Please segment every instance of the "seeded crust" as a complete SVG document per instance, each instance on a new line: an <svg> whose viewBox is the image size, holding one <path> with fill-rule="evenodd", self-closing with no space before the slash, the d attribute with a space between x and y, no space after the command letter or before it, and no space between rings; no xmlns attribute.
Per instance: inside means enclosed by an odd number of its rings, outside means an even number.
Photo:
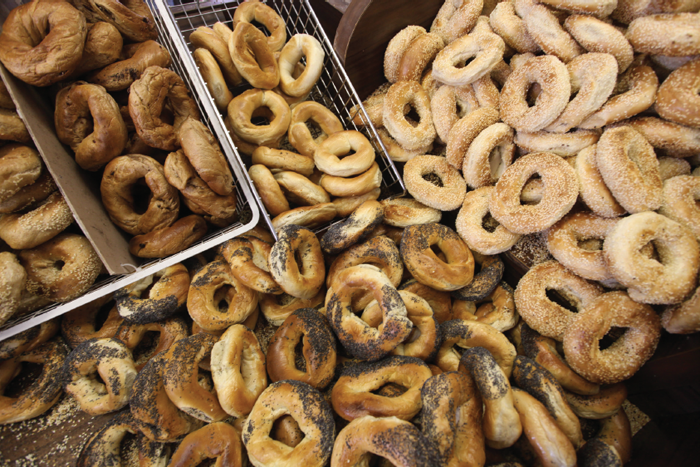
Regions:
<svg viewBox="0 0 700 467"><path fill-rule="evenodd" d="M493 28L494 32L501 36L508 46L513 48L519 53L536 53L541 49L529 34L522 19L515 13L514 2L507 1L498 3L491 13L489 19L489 24Z"/></svg>
<svg viewBox="0 0 700 467"><path fill-rule="evenodd" d="M406 308L398 292L386 276L376 267L366 264L345 268L335 276L326 298L326 314L333 330L346 351L351 355L366 360L375 361L384 357L409 335L413 325L408 318ZM370 290L382 309L384 317L382 329L372 328L354 315L352 305L353 294L358 290Z"/></svg>
<svg viewBox="0 0 700 467"><path fill-rule="evenodd" d="M468 460L474 465L482 465L485 461L484 438L482 427L482 418L481 399L474 382L469 376L456 372L448 372L433 376L426 381L421 390L422 409L420 416L420 424L423 434L429 439L434 441L440 456L440 465L447 465L453 459Z"/></svg>
<svg viewBox="0 0 700 467"><path fill-rule="evenodd" d="M474 347L465 350L460 360L459 371L470 374L474 379L485 406L484 417L484 432L487 446L498 449L503 446L510 446L519 438L522 431L522 426L518 414L513 406L513 392L507 377L494 359L489 351L482 347Z"/></svg>
<svg viewBox="0 0 700 467"><path fill-rule="evenodd" d="M430 105L433 121L438 137L444 142L448 142L451 129L458 120L478 109L480 105L472 86L457 87L453 86L441 85L430 98Z"/></svg>
<svg viewBox="0 0 700 467"><path fill-rule="evenodd" d="M199 333L175 342L165 354L166 365L163 375L164 386L169 398L181 410L190 415L207 423L224 419L229 415L221 407L215 394L198 384L198 365L210 352L218 337L205 333Z"/></svg>
<svg viewBox="0 0 700 467"><path fill-rule="evenodd" d="M394 416L404 420L411 420L421 410L421 388L427 379L432 376L432 372L426 363L418 358L405 356L390 356L378 361L372 362L362 362L344 367L332 391L332 403L335 410L340 416L349 421L367 415L389 417ZM388 383L395 383L407 390L400 395L395 397L384 397L373 392Z"/></svg>
<svg viewBox="0 0 700 467"><path fill-rule="evenodd" d="M436 361L437 365L444 371L457 371L460 364L460 355L461 349L477 348L484 349L500 368L506 378L510 377L516 352L515 348L508 340L502 332L487 324L477 321L461 319L454 319L440 324L440 332L442 336L442 343ZM460 347L460 351L455 350Z"/></svg>
<svg viewBox="0 0 700 467"><path fill-rule="evenodd" d="M547 245L550 252L559 262L577 274L585 279L600 281L612 280L612 276L608 270L602 250L602 242L618 220L599 217L595 214L584 212L578 212L568 215L549 229L547 236ZM593 250L581 247L579 243L595 238L601 242L601 248Z"/></svg>
<svg viewBox="0 0 700 467"><path fill-rule="evenodd" d="M421 35L426 34L426 30L422 26L410 25L397 33L390 41L386 49L384 59L384 74L387 80L391 83L398 81L398 71L401 58L412 41Z"/></svg>
<svg viewBox="0 0 700 467"><path fill-rule="evenodd" d="M315 309L303 308L293 312L277 330L271 340L267 352L267 370L272 381L292 379L304 382L320 390L327 386L333 377L336 364L336 341L331 329L325 317ZM294 348L299 342L303 343L303 356L305 363L305 371L297 369L294 362Z"/></svg>
<svg viewBox="0 0 700 467"><path fill-rule="evenodd" d="M436 138L436 132L433 124L429 98L427 93L417 81L399 81L390 87L384 99L383 124L392 137L404 148L408 150L415 150L429 145ZM414 126L408 122L405 116L407 106L414 108L420 118L418 125Z"/></svg>
<svg viewBox="0 0 700 467"><path fill-rule="evenodd" d="M190 277L186 267L181 264L176 264L135 283L115 291L114 298L117 303L117 309L122 317L130 323L143 324L152 323L166 319L172 316L185 305L189 289ZM141 297L144 290L153 284L153 286L146 297Z"/></svg>
<svg viewBox="0 0 700 467"><path fill-rule="evenodd" d="M401 256L408 271L420 282L441 291L451 291L459 289L469 284L473 280L474 268L474 258L468 246L456 232L448 227L437 223L429 223L410 226L405 228L402 236L400 248ZM446 257L444 261L437 256L430 248L437 247Z"/></svg>
<svg viewBox="0 0 700 467"><path fill-rule="evenodd" d="M687 157L700 153L700 129L686 126L658 118L649 116L650 117L636 117L619 123L626 124L631 126L645 137L650 144L657 150L661 150L663 154L676 157L676 158Z"/></svg>
<svg viewBox="0 0 700 467"><path fill-rule="evenodd" d="M580 182L580 195L585 204L597 215L607 218L617 217L627 212L618 202L610 191L598 169L595 156L597 146L594 144L580 151L576 158L574 167Z"/></svg>
<svg viewBox="0 0 700 467"><path fill-rule="evenodd" d="M567 63L577 56L585 52L585 51L574 39L570 34L563 29L555 15L544 5L537 3L533 0L519 0L515 2L515 11L523 20L527 31L533 39L546 53L556 57L565 63Z"/></svg>
<svg viewBox="0 0 700 467"><path fill-rule="evenodd" d="M404 269L399 250L394 242L384 235L371 238L363 243L355 244L341 253L333 260L326 276L326 284L329 288L333 280L338 273L346 268L363 264L368 264L378 267L389 279L392 285L396 287L400 284ZM353 296L352 303L353 309L363 309L374 299L372 291L358 292Z"/></svg>
<svg viewBox="0 0 700 467"><path fill-rule="evenodd" d="M572 93L576 93L556 120L544 129L557 133L565 133L582 123L588 116L599 109L608 99L616 85L618 73L618 63L612 55L605 53L596 53L592 52L577 56L566 65L570 75Z"/></svg>
<svg viewBox="0 0 700 467"><path fill-rule="evenodd" d="M626 72L619 76L616 88L613 94L603 106L580 123L579 128L586 129L597 129L633 116L648 109L654 104L659 86L658 77L652 68L643 65L637 66L631 65Z"/></svg>
<svg viewBox="0 0 700 467"><path fill-rule="evenodd" d="M148 361L138 374L134 382L132 393L129 399L130 411L134 419L134 424L139 430L155 440L160 442L173 441L188 433L200 423L198 421L177 408L169 399L164 387L163 376L166 364L164 351Z"/></svg>
<svg viewBox="0 0 700 467"><path fill-rule="evenodd" d="M597 438L590 439L578 452L577 455L578 462L584 465L594 467L622 467L622 462L619 456L612 446L611 446Z"/></svg>
<svg viewBox="0 0 700 467"><path fill-rule="evenodd" d="M633 213L656 210L660 207L663 184L661 180L656 156L652 147L642 135L631 127L627 125L605 130L597 145L595 156L595 163L605 183L615 198L628 212Z"/></svg>
<svg viewBox="0 0 700 467"><path fill-rule="evenodd" d="M554 56L546 55L531 58L512 72L509 76L501 91L501 119L517 131L536 132L548 126L559 116L569 102L571 91L569 73L564 63ZM535 105L530 107L526 101L528 88L534 83L538 83L542 90Z"/></svg>
<svg viewBox="0 0 700 467"><path fill-rule="evenodd" d="M444 157L428 155L415 156L404 165L404 182L409 193L420 202L430 207L443 211L451 211L460 207L466 193L466 183L458 171L448 163ZM440 186L428 181L425 177L433 174L439 178Z"/></svg>
<svg viewBox="0 0 700 467"><path fill-rule="evenodd" d="M309 230L301 226L292 224L285 226L278 231L278 240L273 246L270 252L268 263L273 278L282 288L287 293L298 298L309 299L315 296L323 285L325 277L325 267L320 243L316 236ZM298 254L300 263L295 259Z"/></svg>
<svg viewBox="0 0 700 467"><path fill-rule="evenodd" d="M662 118L681 124L699 128L700 124L700 90L700 59L696 59L687 63L671 73L658 89L655 108Z"/></svg>
<svg viewBox="0 0 700 467"><path fill-rule="evenodd" d="M45 412L57 403L62 393L62 369L66 359L67 349L65 345L58 340L53 340L24 353L13 360L6 360L2 362L2 367L16 365L22 362L27 362L43 364L41 373L32 384L16 397L3 397L3 406L0 410L0 424L7 424L31 419L37 417ZM5 380L5 384L10 382Z"/></svg>
<svg viewBox="0 0 700 467"><path fill-rule="evenodd" d="M34 149L24 145L15 143L3 146L0 150L0 193L0 200L4 200L15 194L22 188L35 182L41 174L42 168L41 158L38 152Z"/></svg>
<svg viewBox="0 0 700 467"><path fill-rule="evenodd" d="M92 286L102 269L102 263L89 242L85 237L75 234L63 233L33 249L20 251L18 255L28 275L27 290L35 295L39 295L58 302L65 302L73 299L83 294ZM56 268L56 261L63 261L64 265L60 270Z"/></svg>
<svg viewBox="0 0 700 467"><path fill-rule="evenodd" d="M631 64L633 60L634 52L631 45L623 33L610 24L593 17L586 15L569 15L564 22L564 27L576 40L580 44L589 52L607 53L613 55L618 63L618 73L623 73Z"/></svg>
<svg viewBox="0 0 700 467"><path fill-rule="evenodd" d="M384 212L383 207L378 201L370 200L361 205L346 219L331 226L323 235L320 242L322 250L329 255L336 255L354 244L364 241L378 224L382 222L384 218Z"/></svg>
<svg viewBox="0 0 700 467"><path fill-rule="evenodd" d="M269 457L271 448L283 455L270 440L270 434L275 420L285 413L292 416L306 435L303 441L291 452L285 451L285 456L292 465L324 465L329 460L334 442L335 424L331 408L318 391L308 384L292 380L284 380L272 384L260 395L251 413L243 424L242 431L242 440L254 465L261 465L260 457Z"/></svg>
<svg viewBox="0 0 700 467"><path fill-rule="evenodd" d="M132 391L132 385L137 375L131 351L120 341L116 339L98 339L94 338L84 342L72 350L66 359L62 369L65 380L64 389L79 401L82 410L92 415L98 415L108 413L122 408L127 405ZM106 384L96 383L94 375L97 371Z"/></svg>
<svg viewBox="0 0 700 467"><path fill-rule="evenodd" d="M625 292L615 291L601 295L591 302L588 307L573 320L565 332L563 341L566 360L572 369L593 383L604 384L613 384L630 378L653 354L657 346L661 331L660 318L650 306L635 302ZM600 351L599 336L603 336L613 327L628 328L623 336L618 339L613 346Z"/></svg>
<svg viewBox="0 0 700 467"><path fill-rule="evenodd" d="M499 111L492 107L483 107L469 113L454 123L449 133L450 137L447 141L446 158L447 162L453 167L458 170L463 170L465 157L468 150L475 138L483 131L490 126L498 122L499 118Z"/></svg>
<svg viewBox="0 0 700 467"><path fill-rule="evenodd" d="M580 311L587 308L593 300L602 293L602 288L581 278L569 271L562 265L556 261L548 261L534 266L522 277L515 290L514 297L517 309L524 321L533 329L543 335L561 341L566 330L577 315L549 299L545 293L549 290L555 290L562 295Z"/></svg>
<svg viewBox="0 0 700 467"><path fill-rule="evenodd" d="M563 159L555 154L542 152L528 154L518 159L506 169L496 184L489 203L489 209L493 217L508 230L515 233L526 235L547 229L563 217L573 206L578 198L579 188L579 181L573 168ZM520 194L524 185L535 174L539 174L545 188L542 200L537 205L521 205L520 200Z"/></svg>
<svg viewBox="0 0 700 467"><path fill-rule="evenodd" d="M520 388L525 390L543 404L572 443L577 450L583 444L583 436L579 420L568 404L561 386L550 372L533 360L523 356L517 356L514 361L513 374L514 381Z"/></svg>
<svg viewBox="0 0 700 467"><path fill-rule="evenodd" d="M83 448L77 461L76 467L88 467L96 465L100 465L106 467L118 467L122 465L120 453L120 444L126 433L137 434L137 429L134 425L133 419L129 411L123 411L113 417L107 423L104 427L93 435Z"/></svg>
<svg viewBox="0 0 700 467"><path fill-rule="evenodd" d="M366 416L353 421L340 431L333 447L333 456L331 462L335 465L360 465L365 459L380 456L386 459L394 465L424 467L439 465L439 454L433 443L412 424L394 417L378 417Z"/></svg>
<svg viewBox="0 0 700 467"><path fill-rule="evenodd" d="M451 292L452 297L459 300L476 301L482 300L489 296L498 285L502 279L505 267L503 262L497 254L490 256L485 256L480 263L480 268L479 272L475 274L471 283L461 289Z"/></svg>

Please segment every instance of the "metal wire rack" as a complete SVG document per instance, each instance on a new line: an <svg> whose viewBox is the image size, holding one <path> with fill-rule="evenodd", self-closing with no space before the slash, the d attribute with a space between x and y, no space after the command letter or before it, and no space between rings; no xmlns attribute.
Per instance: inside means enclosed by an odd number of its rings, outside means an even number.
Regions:
<svg viewBox="0 0 700 467"><path fill-rule="evenodd" d="M364 133L373 145L378 156L376 159L382 172L382 186L381 199L405 195L405 186L393 162L388 156L384 147L369 119L361 102L308 0L267 0L266 4L276 10L281 17L285 19L288 37L301 33L312 35L320 42L325 52L324 69L320 78L308 98L324 105L335 113L343 123L346 129L353 129ZM213 101L195 64L191 54L194 49L189 40L190 34L201 26L211 27L217 22L221 22L231 27L234 13L240 2L216 0L179 4L166 4L164 0L153 0L162 17L170 21L169 28L180 43L179 47L193 71L202 83L203 92ZM264 218L273 234L275 234L270 217L252 183L248 177L249 184L253 189ZM233 144L223 123L223 118L213 105L214 113L209 116L214 120L215 115L229 140ZM355 125L351 111L354 105L364 125ZM324 226L317 230L323 230L329 226Z"/></svg>
<svg viewBox="0 0 700 467"><path fill-rule="evenodd" d="M57 303L9 320L0 327L0 341L10 337L97 299L172 265L176 264L212 248L253 228L260 220L260 211L242 163L237 153L230 142L220 137L221 129L216 126L217 122L210 119L211 111L206 100L201 98L204 94L192 72L184 65L182 57L176 49L174 43L161 18L150 3L159 33L159 41L170 52L172 59L171 68L182 77L198 105L203 121L219 139L220 145L230 164L236 181L237 209L239 216L237 221L230 226L208 233L204 238L187 249L169 257L147 261L137 266L129 265L133 270L132 274L110 276L96 282L87 292L80 297L65 303Z"/></svg>

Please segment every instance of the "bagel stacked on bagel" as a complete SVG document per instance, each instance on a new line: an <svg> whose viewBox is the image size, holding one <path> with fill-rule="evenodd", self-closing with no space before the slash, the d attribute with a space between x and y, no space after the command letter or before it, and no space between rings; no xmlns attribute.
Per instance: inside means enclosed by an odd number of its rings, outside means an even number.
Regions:
<svg viewBox="0 0 700 467"><path fill-rule="evenodd" d="M76 163L102 180L101 193L105 208L116 225L132 235L129 252L144 259L165 257L185 249L205 235L210 224L217 228L227 227L237 220L235 185L229 165L210 131L200 122L199 108L182 79L170 69L171 59L169 52L157 42L158 36L150 7L141 0L122 3L109 0L87 1L70 3L62 0L34 0L15 9L6 20L0 40L6 46L0 60L19 78L39 87L60 83L54 94L54 122L58 139L74 152ZM1 131L3 139L25 141L11 109L6 109ZM150 199L149 207L140 206L141 199ZM180 214L180 192L186 207Z"/></svg>
<svg viewBox="0 0 700 467"><path fill-rule="evenodd" d="M36 310L52 302L67 302L85 293L93 284L102 270L102 263L90 243L73 224L74 220L71 210L37 151L33 147L18 143L10 143L0 148L0 172L3 180L0 186L0 238L7 245L2 254L2 296L0 308L0 323L4 323L11 317Z"/></svg>

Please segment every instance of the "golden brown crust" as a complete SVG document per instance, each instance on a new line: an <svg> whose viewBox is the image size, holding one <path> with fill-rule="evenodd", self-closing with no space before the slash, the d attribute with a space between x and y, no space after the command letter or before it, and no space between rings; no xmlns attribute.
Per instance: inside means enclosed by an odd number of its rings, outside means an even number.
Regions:
<svg viewBox="0 0 700 467"><path fill-rule="evenodd" d="M231 268L231 273L241 282L252 289L264 294L282 294L283 290L272 277L269 271L268 260L271 248L271 244L255 237L246 236L232 239L223 244L221 248L221 253L229 264Z"/></svg>
<svg viewBox="0 0 700 467"><path fill-rule="evenodd" d="M700 98L698 94L700 87L700 59L696 59L675 70L666 78L658 90L655 107L660 116L665 119L684 125L692 126L696 128L700 127Z"/></svg>
<svg viewBox="0 0 700 467"><path fill-rule="evenodd" d="M106 21L116 26L124 37L133 42L138 42L157 39L156 25L148 5L142 0L125 0L121 1L109 0L74 0L73 4L83 13L90 22Z"/></svg>
<svg viewBox="0 0 700 467"><path fill-rule="evenodd" d="M120 228L133 235L145 234L152 231L169 227L177 218L180 206L178 190L167 182L162 165L154 159L141 155L133 154L114 158L105 168L100 188L103 204L113 222ZM132 185L143 178L152 195L147 210L142 214L138 214L134 209L135 200L132 191Z"/></svg>
<svg viewBox="0 0 700 467"><path fill-rule="evenodd" d="M287 380L271 384L259 397L251 413L243 425L242 437L252 464L261 466L273 462L287 462L291 465L323 466L327 463L331 455L335 430L335 424L331 409L320 393L312 387L299 381ZM283 414L290 414L298 424L300 428L306 435L300 444L293 448L271 439L270 435L276 418Z"/></svg>
<svg viewBox="0 0 700 467"><path fill-rule="evenodd" d="M616 291L600 295L582 312L572 321L564 334L563 342L567 363L578 373L590 381L596 383L613 384L629 378L654 354L661 332L660 318L650 306L634 302L625 292ZM611 347L601 351L598 342L613 326L627 328L627 332Z"/></svg>
<svg viewBox="0 0 700 467"><path fill-rule="evenodd" d="M421 155L411 159L404 165L404 180L407 189L412 196L420 202L430 207L444 211L451 211L460 207L466 193L466 183L457 169L450 165L444 157L428 155ZM436 176L439 180L439 185L425 179L427 175Z"/></svg>
<svg viewBox="0 0 700 467"><path fill-rule="evenodd" d="M27 144L32 141L31 137L24 123L18 113L13 109L0 108L0 140L5 140L14 141Z"/></svg>
<svg viewBox="0 0 700 467"><path fill-rule="evenodd" d="M350 421L368 415L379 417L395 417L405 420L409 420L417 414L421 407L421 388L427 379L432 376L432 372L424 362L414 357L396 356L391 356L376 362L359 362L345 368L333 388L331 396L332 404L335 412L345 419ZM404 393L396 397L386 397L373 393L386 383L395 383L407 389Z"/></svg>
<svg viewBox="0 0 700 467"><path fill-rule="evenodd" d="M215 459L223 465L237 467L244 465L242 448L239 433L234 427L224 422L216 422L205 426L189 434L184 438L171 458L168 465L174 467L185 467L197 465L208 459Z"/></svg>
<svg viewBox="0 0 700 467"><path fill-rule="evenodd" d="M307 101L297 105L292 111L288 125L288 136L290 144L301 154L308 157L314 158L315 152L327 137L344 129L342 124L336 115L326 107L319 103L312 101ZM314 138L306 124L309 120L315 123L320 128L321 133Z"/></svg>
<svg viewBox="0 0 700 467"><path fill-rule="evenodd" d="M49 86L69 76L75 69L81 60L87 33L87 26L85 17L69 3L62 0L42 0L22 5L12 10L3 24L3 30L0 36L0 59L10 72L24 81L35 86Z"/></svg>
<svg viewBox="0 0 700 467"><path fill-rule="evenodd" d="M229 265L224 260L218 260L209 263L193 276L187 301L188 312L194 321L202 328L207 331L215 331L225 329L231 325L243 322L256 308L258 300L258 294L237 280L231 273ZM219 303L223 300L227 302L226 310L220 310Z"/></svg>
<svg viewBox="0 0 700 467"><path fill-rule="evenodd" d="M16 143L4 145L0 150L0 200L4 200L12 196L26 186L34 183L39 177L42 171L42 162L39 153L31 147Z"/></svg>
<svg viewBox="0 0 700 467"><path fill-rule="evenodd" d="M148 40L138 43L124 46L122 53L122 59L92 73L88 74L85 78L88 82L103 86L106 90L112 92L127 89L135 80L139 79L144 70L151 66L168 67L172 61L169 53L164 47L153 40Z"/></svg>
<svg viewBox="0 0 700 467"><path fill-rule="evenodd" d="M201 217L197 215L192 215L181 218L168 227L159 229L143 234L134 236L129 243L129 250L131 254L143 258L161 258L169 256L184 250L203 237L207 231L207 225L205 220Z"/></svg>
<svg viewBox="0 0 700 467"><path fill-rule="evenodd" d="M328 323L322 314L313 309L306 308L297 310L290 314L273 335L267 350L267 370L273 382L290 379L304 382L319 390L327 386L333 377L336 364L336 349L335 338ZM302 369L297 368L295 361L296 356L295 346L302 343L302 355L305 362Z"/></svg>
<svg viewBox="0 0 700 467"><path fill-rule="evenodd" d="M402 258L407 269L419 282L441 291L451 291L459 289L470 283L473 279L474 267L474 260L470 250L466 244L456 232L441 224L432 223L405 227L400 248ZM442 260L432 251L431 247L436 247L445 254L446 260Z"/></svg>
<svg viewBox="0 0 700 467"><path fill-rule="evenodd" d="M19 251L20 261L28 273L27 290L31 292L54 301L65 302L78 297L86 292L92 285L102 270L102 263L88 240L80 235L67 233L63 233L33 249ZM62 261L62 268L58 268Z"/></svg>
<svg viewBox="0 0 700 467"><path fill-rule="evenodd" d="M256 400L267 386L267 380L265 356L257 338L250 329L241 324L236 324L228 328L214 345L211 351L211 365L212 377L217 393L217 397L222 407L227 413L236 417L246 417L251 411Z"/></svg>
<svg viewBox="0 0 700 467"><path fill-rule="evenodd" d="M603 385L597 394L585 395L564 391L567 400L571 408L579 417L589 419L600 419L612 416L619 410L621 410L622 403L626 400L628 392L623 382L610 385Z"/></svg>
<svg viewBox="0 0 700 467"><path fill-rule="evenodd" d="M229 103L227 113L232 129L240 139L258 146L278 147L290 124L291 114L289 106L280 95L268 90L250 89L235 97ZM258 125L251 122L256 111L266 111L267 108L271 114L268 119L270 124Z"/></svg>
<svg viewBox="0 0 700 467"><path fill-rule="evenodd" d="M70 146L75 153L76 163L85 170L97 171L110 161L121 154L128 140L127 128L122 118L118 104L101 86L78 81L70 86L64 88L56 95L56 106L54 117L56 132L60 141Z"/></svg>
<svg viewBox="0 0 700 467"><path fill-rule="evenodd" d="M278 64L264 34L252 24L240 21L235 27L228 44L233 62L241 76L252 85L259 89L271 90L279 84L280 76Z"/></svg>
<svg viewBox="0 0 700 467"><path fill-rule="evenodd" d="M139 136L150 146L169 151L177 149L179 145L177 134L181 126L189 116L197 120L201 117L197 105L187 89L183 80L173 71L157 66L150 66L143 71L140 78L132 83L129 94L129 111ZM174 121L172 125L166 123L160 118L167 100L170 102L174 116Z"/></svg>
<svg viewBox="0 0 700 467"><path fill-rule="evenodd" d="M207 423L223 420L229 415L222 409L217 397L198 383L199 362L209 355L218 338L206 333L199 333L175 342L165 354L166 365L163 375L163 380L166 392L173 403L181 410L190 415Z"/></svg>
<svg viewBox="0 0 700 467"><path fill-rule="evenodd" d="M580 312L588 307L592 301L602 293L602 287L587 281L569 271L562 265L556 261L547 261L532 267L520 280L515 290L514 296L517 310L525 322L533 329L545 336L561 341L572 320L578 315L549 299L546 294L546 290L555 290L575 307Z"/></svg>
<svg viewBox="0 0 700 467"><path fill-rule="evenodd" d="M264 25L271 34L266 40L270 49L274 52L282 49L286 41L286 31L285 22L277 12L267 5L256 0L248 0L240 4L234 13L233 24L234 30L238 23L243 22L251 23L254 21Z"/></svg>
<svg viewBox="0 0 700 467"><path fill-rule="evenodd" d="M85 45L83 50L81 62L73 73L75 77L79 76L90 71L102 68L115 62L120 58L123 46L123 38L119 31L113 24L101 21L96 23L88 24L88 30Z"/></svg>
<svg viewBox="0 0 700 467"><path fill-rule="evenodd" d="M0 238L14 249L28 249L36 247L54 237L67 228L73 221L72 212L60 192L54 192L49 197L27 213L6 214L0 218Z"/></svg>
<svg viewBox="0 0 700 467"><path fill-rule="evenodd" d="M92 339L82 343L72 350L66 359L63 370L65 377L65 391L77 399L82 410L92 415L100 415L118 410L127 405L132 391L132 386L137 374L131 352L121 341L114 339ZM98 372L104 382L98 382L93 374Z"/></svg>

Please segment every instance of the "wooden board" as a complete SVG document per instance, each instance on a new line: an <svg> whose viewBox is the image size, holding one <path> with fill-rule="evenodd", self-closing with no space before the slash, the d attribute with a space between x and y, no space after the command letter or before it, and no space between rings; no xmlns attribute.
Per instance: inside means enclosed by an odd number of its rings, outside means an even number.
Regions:
<svg viewBox="0 0 700 467"><path fill-rule="evenodd" d="M360 98L364 99L385 81L383 69L383 60L386 47L391 39L402 29L409 25L420 25L428 30L444 0L424 0L417 2L408 2L404 0L354 0L349 5L338 25L334 42L334 47L348 75Z"/></svg>

